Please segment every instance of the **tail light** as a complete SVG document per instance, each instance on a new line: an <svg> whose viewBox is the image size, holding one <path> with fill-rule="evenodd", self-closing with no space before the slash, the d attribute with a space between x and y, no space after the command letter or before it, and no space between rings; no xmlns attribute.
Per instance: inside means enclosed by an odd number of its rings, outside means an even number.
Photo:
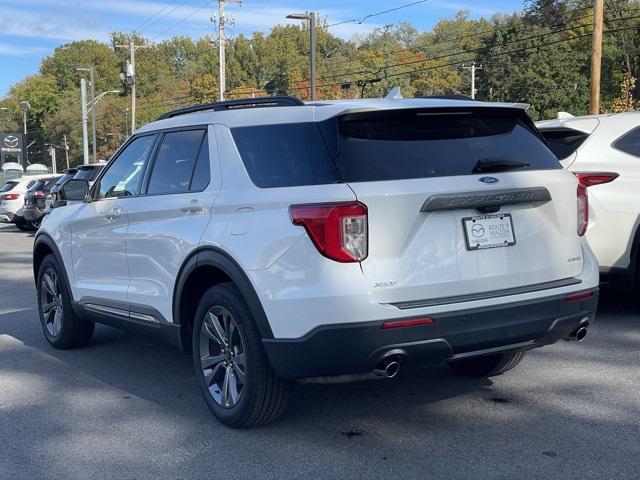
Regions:
<svg viewBox="0 0 640 480"><path fill-rule="evenodd" d="M574 172L575 175L579 182L577 192L577 223L578 227L577 231L579 236L583 236L586 232L589 220L588 197L587 187L604 184L611 182L617 178L620 174L613 172Z"/></svg>
<svg viewBox="0 0 640 480"><path fill-rule="evenodd" d="M579 182L577 189L577 235L582 236L586 233L589 221L588 194L586 186Z"/></svg>
<svg viewBox="0 0 640 480"><path fill-rule="evenodd" d="M368 240L367 209L364 204L357 202L344 203L294 205L290 207L290 213L293 224L303 226L314 244L320 253L330 259L340 262L360 262L368 256Z"/></svg>
<svg viewBox="0 0 640 480"><path fill-rule="evenodd" d="M34 193L34 196L40 198L44 198L46 196L44 192L39 190Z"/></svg>
<svg viewBox="0 0 640 480"><path fill-rule="evenodd" d="M574 172L575 175L580 183L586 187L609 183L616 179L619 175L618 173L610 172Z"/></svg>
<svg viewBox="0 0 640 480"><path fill-rule="evenodd" d="M20 196L20 194L6 194L8 195L4 195L0 198L3 200L17 200Z"/></svg>

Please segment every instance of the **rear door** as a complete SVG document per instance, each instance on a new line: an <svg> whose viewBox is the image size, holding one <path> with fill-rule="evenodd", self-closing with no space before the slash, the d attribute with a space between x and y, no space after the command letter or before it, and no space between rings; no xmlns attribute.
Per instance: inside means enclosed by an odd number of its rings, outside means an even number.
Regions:
<svg viewBox="0 0 640 480"><path fill-rule="evenodd" d="M371 287L372 299L380 303L416 302L423 305L500 290L553 282L568 282L582 271L582 249L576 230L576 181L572 174L563 170L553 155L543 143L525 114L516 109L474 109L406 110L360 113L343 116L338 120L336 164L344 181L350 185L359 200L367 206L369 225L369 256L361 265Z"/></svg>

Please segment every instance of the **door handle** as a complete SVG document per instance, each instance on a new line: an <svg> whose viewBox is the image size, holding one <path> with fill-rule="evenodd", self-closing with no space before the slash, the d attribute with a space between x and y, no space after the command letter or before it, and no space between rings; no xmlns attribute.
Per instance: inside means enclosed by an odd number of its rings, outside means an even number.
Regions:
<svg viewBox="0 0 640 480"><path fill-rule="evenodd" d="M114 207L111 211L111 212L106 215L106 219L111 221L121 216L123 210L119 207Z"/></svg>
<svg viewBox="0 0 640 480"><path fill-rule="evenodd" d="M181 211L188 214L194 214L199 213L203 211L203 207L195 202L193 202L188 206L180 208Z"/></svg>

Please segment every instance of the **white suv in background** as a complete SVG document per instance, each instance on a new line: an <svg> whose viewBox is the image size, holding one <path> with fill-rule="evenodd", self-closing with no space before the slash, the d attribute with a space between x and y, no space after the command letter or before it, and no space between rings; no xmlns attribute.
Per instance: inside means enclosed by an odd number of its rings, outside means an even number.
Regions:
<svg viewBox="0 0 640 480"><path fill-rule="evenodd" d="M581 340L595 314L598 292L598 265L583 236L587 203L574 175L562 169L521 106L446 99L384 99L305 103L290 97L267 97L197 106L165 114L159 120L140 129L113 157L90 190L86 181L72 179L63 188L63 197L78 203L55 209L43 222L35 241L33 261L42 327L47 340L56 348L82 347L91 340L95 322L140 330L168 339L193 355L196 375L209 409L225 424L236 427L265 423L279 417L287 403L289 380L325 377L362 378L395 376L401 364L449 363L456 373L478 376L497 375L514 367L530 349L565 339Z"/></svg>
<svg viewBox="0 0 640 480"><path fill-rule="evenodd" d="M26 193L33 186L42 178L48 175L30 175L6 181L0 188L0 222L7 223L15 223L18 228L22 230L27 230L29 229L21 215L24 206Z"/></svg>
<svg viewBox="0 0 640 480"><path fill-rule="evenodd" d="M586 236L599 262L603 279L622 288L637 288L640 281L640 112L605 115L576 117L561 115L559 119L544 121L536 124L552 150L560 160L563 166L574 173L589 192L589 225Z"/></svg>

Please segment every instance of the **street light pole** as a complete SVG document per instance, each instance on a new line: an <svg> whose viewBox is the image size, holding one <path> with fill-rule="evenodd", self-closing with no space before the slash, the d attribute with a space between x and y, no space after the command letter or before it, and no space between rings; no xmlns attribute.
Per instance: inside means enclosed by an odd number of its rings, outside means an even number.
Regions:
<svg viewBox="0 0 640 480"><path fill-rule="evenodd" d="M317 98L316 59L316 14L313 12L307 12L303 14L290 14L285 18L291 19L306 20L309 22L310 36L310 90L311 100L315 101Z"/></svg>
<svg viewBox="0 0 640 480"><path fill-rule="evenodd" d="M83 77L81 80L81 103L82 113L83 153L83 163L88 165L89 161L88 136L87 125L88 119L86 93L86 81Z"/></svg>
<svg viewBox="0 0 640 480"><path fill-rule="evenodd" d="M94 68L92 67L87 68L76 68L77 72L78 71L88 72L89 74L91 101L90 107L92 119L92 153L93 161L96 162L97 160L96 128L95 95L95 91Z"/></svg>
<svg viewBox="0 0 640 480"><path fill-rule="evenodd" d="M24 144L26 145L28 141L27 122L27 111L31 108L28 101L20 101L19 103L21 108L23 111L23 124ZM28 162L28 144L23 151L23 167L27 168Z"/></svg>

